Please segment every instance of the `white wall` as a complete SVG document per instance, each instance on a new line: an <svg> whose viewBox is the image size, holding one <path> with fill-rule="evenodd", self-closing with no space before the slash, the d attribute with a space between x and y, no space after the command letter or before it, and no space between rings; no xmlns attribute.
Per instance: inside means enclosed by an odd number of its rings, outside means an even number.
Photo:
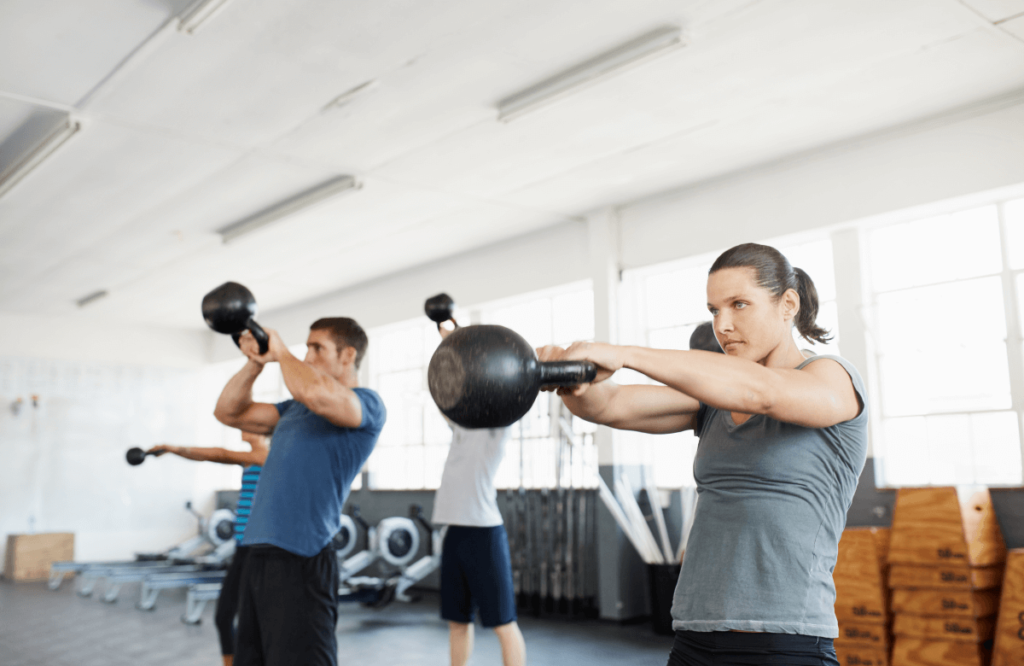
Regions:
<svg viewBox="0 0 1024 666"><path fill-rule="evenodd" d="M130 558L135 551L162 550L194 534L197 522L182 509L187 499L207 514L212 508L215 489L231 484L220 467L163 457L134 468L125 463L124 452L132 446L148 447L157 442L193 443L206 437L222 437L212 418L213 385L204 366L211 336L199 331L175 331L106 325L73 317L45 318L0 313L0 473L0 535L33 531L70 531L76 533L76 554L79 559ZM18 413L11 407L21 397ZM7 541L0 539L0 557ZM35 407L31 395L39 396Z"/></svg>
<svg viewBox="0 0 1024 666"><path fill-rule="evenodd" d="M193 330L180 330L102 322L86 316L71 315L47 317L0 312L0 355L9 357L81 360L162 367L197 368L208 362L209 350L213 335L205 331Z"/></svg>

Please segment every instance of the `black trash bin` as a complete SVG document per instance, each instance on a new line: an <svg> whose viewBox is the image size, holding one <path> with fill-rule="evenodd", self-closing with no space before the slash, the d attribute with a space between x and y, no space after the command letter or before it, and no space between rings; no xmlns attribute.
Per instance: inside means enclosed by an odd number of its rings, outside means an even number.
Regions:
<svg viewBox="0 0 1024 666"><path fill-rule="evenodd" d="M649 564L648 570L650 601L652 624L653 631L657 634L673 635L671 609L675 588L681 569L681 564Z"/></svg>

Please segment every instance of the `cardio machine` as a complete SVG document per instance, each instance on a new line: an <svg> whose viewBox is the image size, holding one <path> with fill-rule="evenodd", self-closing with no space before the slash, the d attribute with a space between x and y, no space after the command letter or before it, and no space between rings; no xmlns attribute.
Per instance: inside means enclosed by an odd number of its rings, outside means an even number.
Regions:
<svg viewBox="0 0 1024 666"><path fill-rule="evenodd" d="M369 607L381 608L396 598L404 602L411 602L417 599L407 593L409 589L439 567L443 530L434 528L422 517L422 509L417 505L410 505L410 518L400 517L390 517L383 520L374 528L367 528L368 548L342 563L339 579L339 602L357 602ZM419 549L421 526L430 536L427 555L412 563ZM381 576L354 576L378 560L387 573Z"/></svg>
<svg viewBox="0 0 1024 666"><path fill-rule="evenodd" d="M82 584L77 592L81 596L90 596L99 580L106 579L108 584L102 600L109 602L116 601L122 583L142 581L157 574L185 574L196 571L222 569L235 550L233 536L235 513L227 509L219 509L213 512L209 519L194 511L190 502L186 502L185 508L196 517L199 524L197 535L180 544L160 553L137 553L135 561L81 562L68 561L54 563L51 567L48 587L57 591L67 573L79 574Z"/></svg>

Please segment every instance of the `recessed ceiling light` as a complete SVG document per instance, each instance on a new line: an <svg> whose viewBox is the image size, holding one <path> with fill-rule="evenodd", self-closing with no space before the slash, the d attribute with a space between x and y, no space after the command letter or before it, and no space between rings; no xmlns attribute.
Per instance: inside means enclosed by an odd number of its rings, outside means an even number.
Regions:
<svg viewBox="0 0 1024 666"><path fill-rule="evenodd" d="M353 176L345 175L330 179L241 220L217 229L217 233L221 235L225 244L239 237L275 222L344 192L358 189L360 185Z"/></svg>
<svg viewBox="0 0 1024 666"><path fill-rule="evenodd" d="M664 54L684 44L681 27L675 26L662 26L618 46L505 98L498 102L499 120L508 121L627 69L655 56Z"/></svg>
<svg viewBox="0 0 1024 666"><path fill-rule="evenodd" d="M231 0L198 0L191 5L180 15L178 29L184 33L192 34L201 27L204 23L222 10Z"/></svg>
<svg viewBox="0 0 1024 666"><path fill-rule="evenodd" d="M110 293L106 290L98 290L76 300L76 304L81 308L105 297Z"/></svg>
<svg viewBox="0 0 1024 666"><path fill-rule="evenodd" d="M80 123L68 116L61 124L25 155L0 174L0 198L9 191L19 182L43 162L55 151L81 129Z"/></svg>

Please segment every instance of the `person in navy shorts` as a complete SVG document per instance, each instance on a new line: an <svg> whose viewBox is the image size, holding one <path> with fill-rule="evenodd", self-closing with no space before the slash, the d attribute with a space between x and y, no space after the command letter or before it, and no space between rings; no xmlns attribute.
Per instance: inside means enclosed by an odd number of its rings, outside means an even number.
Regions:
<svg viewBox="0 0 1024 666"><path fill-rule="evenodd" d="M474 638L474 617L478 613L482 627L494 630L500 642L504 666L523 666L526 662L525 642L518 626L508 539L498 507L494 478L504 454L511 428L467 429L450 422L453 438L435 499L432 522L447 526L442 549L441 572L441 617L449 622L451 665L464 666L472 653ZM439 327L443 338L451 331Z"/></svg>

